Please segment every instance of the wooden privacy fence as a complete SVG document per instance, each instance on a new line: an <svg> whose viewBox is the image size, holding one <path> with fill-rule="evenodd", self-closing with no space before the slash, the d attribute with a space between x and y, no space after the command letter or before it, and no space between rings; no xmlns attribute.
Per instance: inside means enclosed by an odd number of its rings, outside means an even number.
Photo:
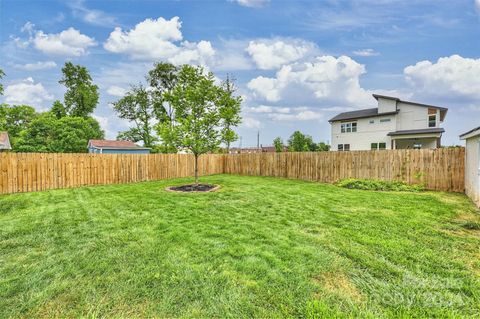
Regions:
<svg viewBox="0 0 480 319"><path fill-rule="evenodd" d="M428 189L458 192L464 192L464 148L431 150L403 150L297 153L269 153L224 155L214 154L202 155L199 159L199 174L204 175L225 173L245 175L282 177L330 183L347 178L358 178L392 180L401 180L410 183L424 183ZM0 153L0 194L36 191L92 185L125 183L194 176L194 159L192 155L174 154L131 155L125 154L67 154L45 153Z"/></svg>
<svg viewBox="0 0 480 319"><path fill-rule="evenodd" d="M91 185L126 183L194 176L194 159L193 155L177 154L162 154L140 155L118 154L91 154L23 153L0 153L0 193L9 193L26 192ZM223 173L223 155L212 154L199 157L199 175L206 175Z"/></svg>
<svg viewBox="0 0 480 319"><path fill-rule="evenodd" d="M285 177L286 178L332 183L342 179L351 178L390 180L399 180L414 184L424 183L427 189L457 192L464 192L464 162L465 152L464 148L451 148L447 149L427 150L393 150L371 151L298 153L266 153L227 155L224 165L224 172L245 175Z"/></svg>

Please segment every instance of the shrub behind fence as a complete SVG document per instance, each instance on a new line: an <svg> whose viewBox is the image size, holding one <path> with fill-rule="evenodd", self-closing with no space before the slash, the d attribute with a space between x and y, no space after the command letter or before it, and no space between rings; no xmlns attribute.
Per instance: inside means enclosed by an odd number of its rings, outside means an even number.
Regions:
<svg viewBox="0 0 480 319"><path fill-rule="evenodd" d="M410 184L424 184L427 189L458 192L464 192L464 160L465 152L464 148L445 148L434 150L393 150L371 151L296 153L271 153L249 154L227 155L223 172L245 175L285 177L286 178L332 183L342 179L353 178L388 180L397 180L404 181Z"/></svg>

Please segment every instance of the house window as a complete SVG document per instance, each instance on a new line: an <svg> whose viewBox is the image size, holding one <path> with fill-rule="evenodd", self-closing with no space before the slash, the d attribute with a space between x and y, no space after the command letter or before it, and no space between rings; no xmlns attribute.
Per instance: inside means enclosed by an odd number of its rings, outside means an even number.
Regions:
<svg viewBox="0 0 480 319"><path fill-rule="evenodd" d="M353 122L349 123L345 123L341 124L341 133L344 133L357 132L357 124L356 122Z"/></svg>
<svg viewBox="0 0 480 319"><path fill-rule="evenodd" d="M420 143L416 143L413 145L413 149L422 149L422 144Z"/></svg>
<svg viewBox="0 0 480 319"><path fill-rule="evenodd" d="M350 144L338 144L338 148L337 146L338 151L349 151L350 149Z"/></svg>
<svg viewBox="0 0 480 319"><path fill-rule="evenodd" d="M381 121L379 122L384 123L389 122L392 120L389 118L384 118L379 120Z"/></svg>
<svg viewBox="0 0 480 319"><path fill-rule="evenodd" d="M386 143L382 142L380 143L371 143L371 150L385 150L386 148Z"/></svg>
<svg viewBox="0 0 480 319"><path fill-rule="evenodd" d="M369 124L374 124L376 122L373 120L371 120L370 119Z"/></svg>
<svg viewBox="0 0 480 319"><path fill-rule="evenodd" d="M429 115L428 118L428 127L436 127L436 115Z"/></svg>

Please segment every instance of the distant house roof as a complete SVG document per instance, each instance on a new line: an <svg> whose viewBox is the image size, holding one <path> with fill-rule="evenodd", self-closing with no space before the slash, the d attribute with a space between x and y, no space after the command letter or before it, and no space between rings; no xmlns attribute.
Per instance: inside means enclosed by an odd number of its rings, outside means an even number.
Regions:
<svg viewBox="0 0 480 319"><path fill-rule="evenodd" d="M472 137L479 135L480 135L480 126L479 126L460 135L460 139L464 139Z"/></svg>
<svg viewBox="0 0 480 319"><path fill-rule="evenodd" d="M9 136L7 132L0 132L0 150L11 150L11 145L9 140Z"/></svg>
<svg viewBox="0 0 480 319"><path fill-rule="evenodd" d="M404 130L402 130L388 133L387 135L390 136L407 135L416 134L420 134L439 133L443 133L445 130L442 128L428 128L426 129Z"/></svg>
<svg viewBox="0 0 480 319"><path fill-rule="evenodd" d="M398 113L398 111L394 112L378 113L378 108L370 108L368 109L364 109L356 111L347 112L341 113L329 120L329 122L341 121L372 117L379 116L385 116L392 115ZM380 98L394 100L398 102L425 107L435 108L440 110L440 120L443 121L448 110L448 108L409 101L402 100L396 97L389 96L376 94L371 95L377 100Z"/></svg>
<svg viewBox="0 0 480 319"><path fill-rule="evenodd" d="M386 116L396 114L398 113L398 111L385 113L378 113L378 108L372 108L368 109L364 109L355 111L352 111L341 113L329 120L329 122L348 120L355 119L365 118L379 116Z"/></svg>
<svg viewBox="0 0 480 319"><path fill-rule="evenodd" d="M90 147L100 149L150 149L148 148L142 147L130 141L105 140L89 140L88 147Z"/></svg>

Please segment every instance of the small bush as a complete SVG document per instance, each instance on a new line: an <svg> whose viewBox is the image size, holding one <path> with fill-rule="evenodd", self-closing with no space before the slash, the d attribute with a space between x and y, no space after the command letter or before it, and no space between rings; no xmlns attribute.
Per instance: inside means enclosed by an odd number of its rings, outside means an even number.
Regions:
<svg viewBox="0 0 480 319"><path fill-rule="evenodd" d="M419 192L424 190L424 186L420 185L410 185L405 182L399 181L386 181L366 179L344 179L337 183L337 186L350 189L370 190L379 191L392 191L415 192Z"/></svg>

